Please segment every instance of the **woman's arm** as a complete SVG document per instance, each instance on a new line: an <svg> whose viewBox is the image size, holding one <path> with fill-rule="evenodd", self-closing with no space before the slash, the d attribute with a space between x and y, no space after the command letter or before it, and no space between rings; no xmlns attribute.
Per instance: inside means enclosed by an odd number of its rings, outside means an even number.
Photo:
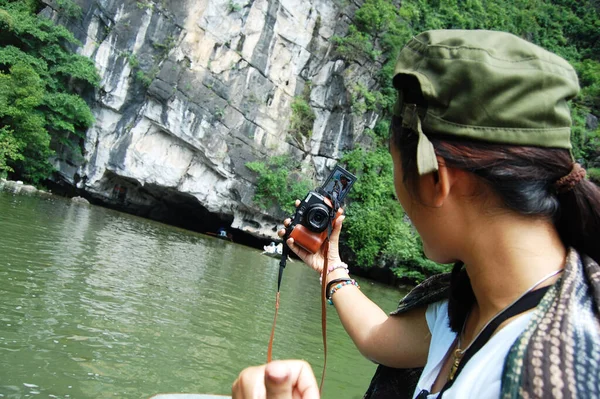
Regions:
<svg viewBox="0 0 600 399"><path fill-rule="evenodd" d="M431 335L425 319L425 308L415 310L402 315L390 317L356 287L352 285L347 285L336 291L332 298L341 321L345 329L359 350L364 356L377 363L392 367L404 368L424 366L426 362ZM328 265L332 265L341 263L338 246L341 229L344 218L342 209L340 209L330 237L329 248L327 255ZM295 244L291 237L286 241L291 250L295 253L310 267L318 272L322 270L324 262L324 251L312 254ZM336 278L349 277L344 269L337 269L327 274L327 282ZM282 238L285 234L285 228L278 232ZM289 225L291 219L285 219L284 225Z"/></svg>
<svg viewBox="0 0 600 399"><path fill-rule="evenodd" d="M356 287L352 285L347 285L336 291L332 298L336 310L345 329L363 356L375 362L386 366L399 368L422 367L426 363L431 336L425 317L425 307L414 310L401 315L389 316ZM341 269L336 269L328 275L328 280L349 276Z"/></svg>

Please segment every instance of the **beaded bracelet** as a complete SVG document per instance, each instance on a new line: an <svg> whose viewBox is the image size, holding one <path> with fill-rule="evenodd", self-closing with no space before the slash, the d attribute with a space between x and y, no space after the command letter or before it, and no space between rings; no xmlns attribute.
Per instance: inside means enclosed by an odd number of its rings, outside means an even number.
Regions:
<svg viewBox="0 0 600 399"><path fill-rule="evenodd" d="M339 282L335 285L331 289L327 298L328 304L333 305L332 297L334 293L344 286L349 285L353 285L360 289L360 287L358 283L353 279L343 279L345 280Z"/></svg>
<svg viewBox="0 0 600 399"><path fill-rule="evenodd" d="M349 270L347 263L341 262L329 266L327 270L327 274L328 274L334 271L334 270L343 268L348 274ZM320 276L319 280L322 285L322 276Z"/></svg>
<svg viewBox="0 0 600 399"><path fill-rule="evenodd" d="M327 275L328 274L337 269L342 268L346 269L347 272L348 270L348 266L346 263L342 262L341 262L329 266L327 271Z"/></svg>

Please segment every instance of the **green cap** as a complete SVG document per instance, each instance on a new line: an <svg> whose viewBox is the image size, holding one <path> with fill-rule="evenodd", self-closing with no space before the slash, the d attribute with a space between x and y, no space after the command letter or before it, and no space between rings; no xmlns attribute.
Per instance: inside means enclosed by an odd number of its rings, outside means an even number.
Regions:
<svg viewBox="0 0 600 399"><path fill-rule="evenodd" d="M423 131L438 135L446 135L497 143L571 149L570 137L571 119L567 101L576 96L579 90L577 75L569 63L560 57L509 33L479 30L436 30L422 33L411 39L401 51L395 67L394 85L399 91L398 100L392 112L403 120L403 124L419 134L417 153L417 166L421 175L437 170L438 166L433 146ZM414 76L418 81L427 104L425 108L403 102L401 89L407 76Z"/></svg>

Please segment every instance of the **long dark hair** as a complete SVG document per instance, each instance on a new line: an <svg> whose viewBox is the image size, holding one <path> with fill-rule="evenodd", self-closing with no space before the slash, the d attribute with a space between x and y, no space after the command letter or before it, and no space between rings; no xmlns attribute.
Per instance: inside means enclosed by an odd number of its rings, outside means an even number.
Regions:
<svg viewBox="0 0 600 399"><path fill-rule="evenodd" d="M523 215L534 217L543 217L552 220L565 246L572 247L600 263L600 188L590 181L582 180L572 190L562 193L558 192L555 187L556 180L569 174L574 165L569 150L522 146L516 146L450 138L433 134L427 134L437 154L443 158L447 166L461 169L475 174L501 199L506 208ZM408 188L415 192L418 174L416 167L416 151L418 140L417 134L402 127L401 119L393 117L391 126L392 142L399 150L404 174L403 178ZM451 328L458 332L474 299L474 294L462 263L458 263L453 267L452 286L449 307Z"/></svg>

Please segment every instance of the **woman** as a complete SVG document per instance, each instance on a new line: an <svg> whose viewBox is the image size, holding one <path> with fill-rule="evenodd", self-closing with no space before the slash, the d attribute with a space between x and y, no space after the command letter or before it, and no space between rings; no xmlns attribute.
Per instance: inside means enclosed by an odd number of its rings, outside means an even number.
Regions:
<svg viewBox="0 0 600 399"><path fill-rule="evenodd" d="M364 296L356 286L348 282L330 295L344 327L362 354L380 365L365 397L473 398L526 397L600 397L600 189L585 179L584 169L572 160L570 137L571 120L567 101L576 95L579 88L575 72L565 60L512 35L500 31L428 31L412 39L400 53L393 82L399 93L391 128L390 152L394 163L394 180L397 197L423 240L425 256L439 263L455 263L451 276L438 276L411 291L391 318ZM314 379L307 363L288 361L244 370L233 386L234 398L259 397L268 391L267 398L316 397ZM328 281L349 277L336 249L343 218L336 221L330 245ZM308 254L288 239L288 246L316 271L322 269L323 256Z"/></svg>

